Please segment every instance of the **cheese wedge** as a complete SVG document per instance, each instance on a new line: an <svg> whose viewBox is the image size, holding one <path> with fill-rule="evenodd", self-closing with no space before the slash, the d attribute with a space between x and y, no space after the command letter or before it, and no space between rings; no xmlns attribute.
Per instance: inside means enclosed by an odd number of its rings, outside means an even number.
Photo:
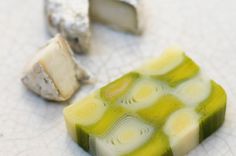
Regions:
<svg viewBox="0 0 236 156"><path fill-rule="evenodd" d="M89 4L88 0L45 0L45 11L46 21L48 28L49 32L53 35L60 33L67 39L70 45L75 52L84 53L88 52L90 44L91 33L90 30L89 9Z"/></svg>
<svg viewBox="0 0 236 156"><path fill-rule="evenodd" d="M142 8L143 5L141 3L142 0L90 0L90 14L93 21L96 21L107 25L114 29L129 32L131 32L136 34L140 34L143 30L144 22Z"/></svg>
<svg viewBox="0 0 236 156"><path fill-rule="evenodd" d="M22 80L23 84L32 91L46 99L51 100L60 101L64 101L70 98L80 86L80 81L88 80L88 76L84 70L76 63L73 53L65 39L61 35L57 35L56 37L51 40L44 46L40 49L35 57L31 61L26 68L23 75Z"/></svg>
<svg viewBox="0 0 236 156"><path fill-rule="evenodd" d="M185 155L189 152L219 128L223 124L224 120L227 100L225 91L222 87L208 77L193 60L188 57L181 49L174 47L166 50L160 58L155 58L149 61L136 70L128 73L99 89L82 100L78 100L71 105L64 109L64 116L69 133L76 142L87 151L96 156L181 156Z"/></svg>

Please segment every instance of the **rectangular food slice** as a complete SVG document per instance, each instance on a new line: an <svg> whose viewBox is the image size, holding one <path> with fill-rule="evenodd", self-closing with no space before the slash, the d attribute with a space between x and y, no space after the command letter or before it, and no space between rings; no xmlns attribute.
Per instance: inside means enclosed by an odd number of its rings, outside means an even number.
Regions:
<svg viewBox="0 0 236 156"><path fill-rule="evenodd" d="M180 49L176 48L168 48L159 58L155 58L143 64L140 68L128 73L91 94L83 99L78 101L64 109L64 115L69 133L76 142L87 151L96 156L118 156L122 155L133 156L144 156L142 155L152 156L156 155L161 156L180 156L184 155L190 151L219 128L222 124L224 120L226 107L226 94L222 87L212 80L207 77L197 64Z"/></svg>

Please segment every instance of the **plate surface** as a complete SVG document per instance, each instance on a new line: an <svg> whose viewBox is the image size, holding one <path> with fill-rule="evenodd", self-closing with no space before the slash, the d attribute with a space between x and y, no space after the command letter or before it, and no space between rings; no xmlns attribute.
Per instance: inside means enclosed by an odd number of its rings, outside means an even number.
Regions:
<svg viewBox="0 0 236 156"><path fill-rule="evenodd" d="M226 120L222 128L205 141L189 154L189 156L236 156L236 64L236 0L226 0L222 2L221 0L184 0L180 1L172 0L145 0L146 24L146 29L144 35L139 37L117 32L97 24L93 25L93 35L91 48L91 52L88 56L82 55L77 55L77 59L96 76L97 81L96 85L84 86L78 94L73 98L80 98L97 88L116 78L126 72L136 67L149 58L160 55L163 50L167 47L174 44L178 44L198 63L205 69L209 75L226 89L228 96L228 105L227 109ZM82 156L89 155L73 142L67 134L63 119L62 111L64 107L70 103L60 104L45 101L26 90L20 81L20 77L24 66L37 51L35 50L45 43L50 37L47 33L43 15L43 1L37 0L9 0L0 2L0 63L1 61L0 72L0 152L0 156Z"/></svg>

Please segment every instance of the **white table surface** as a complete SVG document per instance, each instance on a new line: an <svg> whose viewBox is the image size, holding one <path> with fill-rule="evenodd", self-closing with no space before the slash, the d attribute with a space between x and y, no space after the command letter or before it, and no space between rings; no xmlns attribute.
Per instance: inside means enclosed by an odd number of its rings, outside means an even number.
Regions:
<svg viewBox="0 0 236 156"><path fill-rule="evenodd" d="M236 40L236 0L161 0L144 0L145 4L146 20L147 27L143 36L139 37L113 31L101 25L94 25L91 52L89 55L77 55L78 60L95 75L98 81L95 85L86 86L81 89L76 96L79 98L93 90L141 64L143 60L145 60L153 56L157 56L167 47L173 44L179 44L197 62L206 70L211 77L224 86L228 95L228 102L226 120L222 128L205 141L189 154L191 156L236 156ZM50 37L47 33L43 16L43 0L1 0L0 5L0 99L0 156L82 156L87 155L82 149L73 142L67 134L63 119L62 109L71 102L67 102L64 104L52 103L45 101L26 90L20 81L21 72L26 63L36 53L36 49L45 43Z"/></svg>

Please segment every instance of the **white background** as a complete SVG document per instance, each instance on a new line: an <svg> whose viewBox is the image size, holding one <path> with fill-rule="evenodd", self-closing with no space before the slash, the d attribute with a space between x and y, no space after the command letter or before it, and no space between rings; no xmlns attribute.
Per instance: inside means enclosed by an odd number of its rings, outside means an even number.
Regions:
<svg viewBox="0 0 236 156"><path fill-rule="evenodd" d="M236 0L145 0L146 24L147 26L144 35L139 37L113 31L101 25L94 25L92 29L93 35L90 55L77 55L78 60L95 75L98 82L94 85L84 87L77 94L78 98L84 96L89 92L93 90L141 64L145 60L153 56L157 56L167 47L173 44L178 44L197 62L205 69L211 77L224 86L228 95L228 104L225 125L188 155L193 156L232 156L236 155L236 67ZM36 49L44 44L50 37L47 33L43 16L43 4L42 0L1 0L0 5L0 120L0 156L74 156L87 155L81 148L74 143L67 134L63 120L62 109L71 102L67 102L64 104L52 103L45 101L26 90L20 81L20 78L23 68L36 52Z"/></svg>

